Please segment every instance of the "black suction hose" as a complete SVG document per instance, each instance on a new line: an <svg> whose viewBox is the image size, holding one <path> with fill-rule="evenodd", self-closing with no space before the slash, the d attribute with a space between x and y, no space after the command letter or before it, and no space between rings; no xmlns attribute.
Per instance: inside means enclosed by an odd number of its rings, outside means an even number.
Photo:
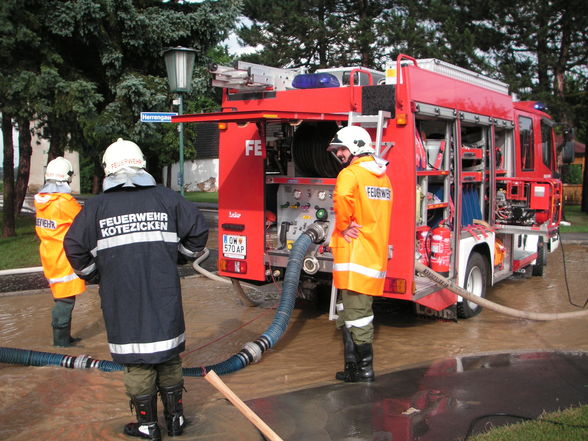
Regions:
<svg viewBox="0 0 588 441"><path fill-rule="evenodd" d="M87 355L72 356L68 355L13 348L0 347L0 362L12 364L19 364L27 366L58 366L68 368L76 368L80 369L95 368L107 372L119 371L123 369L122 365L112 361L98 360L93 359Z"/></svg>
<svg viewBox="0 0 588 441"><path fill-rule="evenodd" d="M214 365L202 367L183 368L183 376L201 377L212 369L219 375L230 373L243 368L249 364L260 360L263 353L277 343L285 331L294 308L299 280L304 257L309 247L313 242L320 243L325 239L325 229L315 222L295 242L292 247L285 274L280 301L273 320L267 330L255 341L246 343L241 351L224 361ZM93 359L87 355L74 356L13 348L0 347L0 362L30 366L57 366L69 368L94 368L107 372L123 370L123 366L112 361L98 360Z"/></svg>
<svg viewBox="0 0 588 441"><path fill-rule="evenodd" d="M184 368L184 376L204 376L208 371L213 370L220 375L230 373L243 368L249 364L258 362L265 351L274 346L284 333L286 329L294 307L303 259L308 248L314 241L306 231L295 242L291 250L284 278L280 300L279 304L272 322L265 332L255 341L246 343L240 351L225 361L215 365L201 368Z"/></svg>

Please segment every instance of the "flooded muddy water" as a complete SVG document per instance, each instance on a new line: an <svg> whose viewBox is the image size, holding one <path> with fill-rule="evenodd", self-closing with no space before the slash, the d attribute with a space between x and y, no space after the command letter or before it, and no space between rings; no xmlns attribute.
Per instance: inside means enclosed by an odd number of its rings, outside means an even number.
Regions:
<svg viewBox="0 0 588 441"><path fill-rule="evenodd" d="M91 369L83 370L52 367L30 367L0 363L1 398L0 403L0 440L107 440L130 439L121 433L123 425L133 419L124 390L121 372L108 373ZM537 322L512 318L487 310L469 320L443 321L413 316L411 305L400 302L386 302L377 305L375 323L374 367L377 375L401 370L432 360L448 357L516 351L588 351L588 318L549 322ZM244 401L335 383L334 373L343 366L341 337L326 313L307 307L295 309L287 331L275 347L266 352L260 362L223 377L223 381ZM247 307L242 305L230 286L198 275L184 278L182 282L187 334L187 350L183 355L184 367L198 367L219 363L239 351L244 343L254 340L267 329L273 318L272 297L277 297L279 287L267 287L268 298L263 307ZM79 296L73 314L72 334L83 339L77 347L56 349L51 344L51 319L52 297L47 289L0 297L0 346L75 355L88 354L98 360L110 360L96 286L90 286L85 294ZM568 295L561 249L550 255L544 278L517 277L502 282L488 291L488 299L513 308L544 312L563 312L580 310L571 304L583 305L588 295L586 272L588 261L588 244L566 244L565 249ZM184 405L186 414L191 423L179 440L262 440L258 431L203 378L185 377ZM309 424L322 422L324 409L313 409L309 414Z"/></svg>

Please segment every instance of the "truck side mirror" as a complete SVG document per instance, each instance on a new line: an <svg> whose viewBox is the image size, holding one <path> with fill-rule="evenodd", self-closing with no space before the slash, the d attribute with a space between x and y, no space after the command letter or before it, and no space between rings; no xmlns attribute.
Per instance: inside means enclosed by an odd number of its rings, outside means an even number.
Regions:
<svg viewBox="0 0 588 441"><path fill-rule="evenodd" d="M572 141L566 141L563 147L562 155L562 159L563 163L568 164L572 163L574 161L575 157L575 143Z"/></svg>

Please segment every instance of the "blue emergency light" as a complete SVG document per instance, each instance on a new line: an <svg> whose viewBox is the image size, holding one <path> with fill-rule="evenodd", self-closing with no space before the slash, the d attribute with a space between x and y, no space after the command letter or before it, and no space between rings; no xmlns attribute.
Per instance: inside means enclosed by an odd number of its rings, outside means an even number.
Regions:
<svg viewBox="0 0 588 441"><path fill-rule="evenodd" d="M534 103L534 108L541 111L547 111L547 106L543 103L538 101Z"/></svg>
<svg viewBox="0 0 588 441"><path fill-rule="evenodd" d="M311 74L300 74L295 76L291 85L295 88L302 89L327 88L340 87L340 84L338 80L334 75L327 73L315 73Z"/></svg>

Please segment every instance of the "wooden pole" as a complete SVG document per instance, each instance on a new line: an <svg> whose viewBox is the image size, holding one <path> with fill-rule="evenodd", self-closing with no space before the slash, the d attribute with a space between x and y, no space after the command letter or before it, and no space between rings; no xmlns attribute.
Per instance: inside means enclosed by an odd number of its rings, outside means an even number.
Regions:
<svg viewBox="0 0 588 441"><path fill-rule="evenodd" d="M256 426L269 441L283 441L271 428L240 399L220 378L212 369L203 377L228 399L248 420Z"/></svg>

